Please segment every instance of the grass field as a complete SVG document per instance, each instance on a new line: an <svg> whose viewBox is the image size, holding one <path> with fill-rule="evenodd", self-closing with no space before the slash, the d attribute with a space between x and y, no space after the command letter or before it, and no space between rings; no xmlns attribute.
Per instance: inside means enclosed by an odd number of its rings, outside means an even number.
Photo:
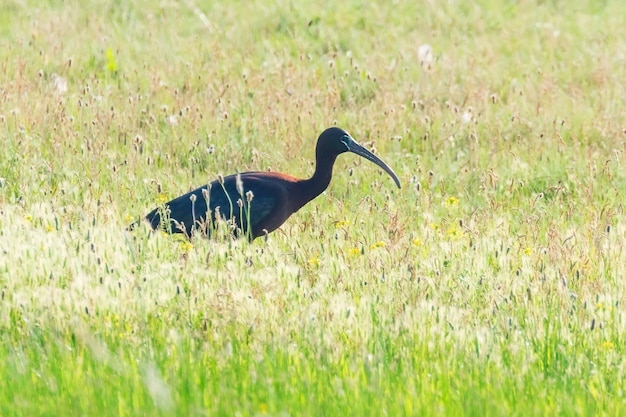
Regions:
<svg viewBox="0 0 626 417"><path fill-rule="evenodd" d="M0 12L0 416L205 416L414 416L626 415L626 247L626 146L626 3L619 1L348 1L340 3L268 2L4 0ZM351 154L339 156L330 188L265 240L187 240L149 231L146 225L129 234L125 226L161 203L225 174L249 170L273 170L305 178L312 173L315 141L321 130L338 124L390 164L404 183L400 191L379 168Z"/></svg>

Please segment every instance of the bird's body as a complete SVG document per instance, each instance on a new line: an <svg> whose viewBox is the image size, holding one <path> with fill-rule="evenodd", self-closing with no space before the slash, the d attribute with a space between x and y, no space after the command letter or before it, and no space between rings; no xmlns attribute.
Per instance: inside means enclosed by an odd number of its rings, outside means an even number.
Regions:
<svg viewBox="0 0 626 417"><path fill-rule="evenodd" d="M211 221L215 221L216 211L226 219L232 219L232 224L245 234L250 233L250 237L254 238L273 231L281 225L294 213L310 200L306 200L302 193L304 189L300 184L303 180L278 173L266 172L248 172L224 177L223 183L218 180L192 191L173 200L166 204L166 212L159 208L152 211L146 217L154 229L162 226L162 213L169 215L171 232L190 233L193 225L200 230L215 224L206 222L207 213L211 213ZM241 182L243 191L242 196L237 188L237 176ZM250 208L250 230L248 226L248 203Z"/></svg>
<svg viewBox="0 0 626 417"><path fill-rule="evenodd" d="M215 223L216 213L228 220L245 236L252 239L273 231L279 227L294 213L325 190L329 184L332 176L332 169L337 156L341 153L350 151L364 157L380 166L394 179L399 188L400 183L397 177L387 165L356 142L344 131L338 128L329 128L320 135L316 149L316 170L310 179L299 179L285 174L270 172L247 172L228 176L176 198L165 204L165 207L155 209L145 217L154 229L161 229L173 233L185 233L190 235L194 229L209 233ZM170 219L168 223L163 221L165 217ZM212 221L206 221L210 214Z"/></svg>

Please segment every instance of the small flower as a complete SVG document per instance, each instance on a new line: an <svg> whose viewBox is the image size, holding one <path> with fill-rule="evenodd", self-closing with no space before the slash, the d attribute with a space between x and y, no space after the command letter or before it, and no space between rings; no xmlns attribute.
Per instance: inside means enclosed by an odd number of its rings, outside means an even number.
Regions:
<svg viewBox="0 0 626 417"><path fill-rule="evenodd" d="M451 226L453 227L448 228L447 233L449 237L455 240L460 238L464 235L462 230L459 229L455 226Z"/></svg>
<svg viewBox="0 0 626 417"><path fill-rule="evenodd" d="M419 46L417 56L418 54L418 60L421 66L426 68L430 68L430 66L433 61L433 51L432 47L428 44L423 44Z"/></svg>
<svg viewBox="0 0 626 417"><path fill-rule="evenodd" d="M157 197L157 202L160 203L165 203L167 201L167 197L162 193L160 193Z"/></svg>
<svg viewBox="0 0 626 417"><path fill-rule="evenodd" d="M28 214L24 216L24 220L28 222L31 222L32 220L32 215Z"/></svg>
<svg viewBox="0 0 626 417"><path fill-rule="evenodd" d="M193 248L193 244L192 243L188 241L185 241L180 243L181 250L185 251L189 251Z"/></svg>
<svg viewBox="0 0 626 417"><path fill-rule="evenodd" d="M133 216L129 214L127 214L124 218L125 223L127 223L133 220Z"/></svg>
<svg viewBox="0 0 626 417"><path fill-rule="evenodd" d="M445 206L448 207L456 205L459 201L458 198L451 196L449 197L448 197L444 203Z"/></svg>
<svg viewBox="0 0 626 417"><path fill-rule="evenodd" d="M59 94L63 94L67 92L67 81L62 77L56 74L52 74L51 77L52 81L52 85L56 90Z"/></svg>
<svg viewBox="0 0 626 417"><path fill-rule="evenodd" d="M343 221L336 221L335 223L335 227L338 229L343 228L341 227L347 226L349 225L349 221L345 220L341 220Z"/></svg>
<svg viewBox="0 0 626 417"><path fill-rule="evenodd" d="M48 223L46 226L46 230L47 232L51 232L55 229L54 228L51 224Z"/></svg>
<svg viewBox="0 0 626 417"><path fill-rule="evenodd" d="M318 267L320 263L319 259L316 257L311 257L307 262L308 265L314 267Z"/></svg>
<svg viewBox="0 0 626 417"><path fill-rule="evenodd" d="M524 253L527 255L530 255L532 252L532 248L528 246L524 249Z"/></svg>
<svg viewBox="0 0 626 417"><path fill-rule="evenodd" d="M605 350L614 350L615 348L615 344L612 342L607 340L602 343L602 348Z"/></svg>
<svg viewBox="0 0 626 417"><path fill-rule="evenodd" d="M386 244L382 241L377 242L373 243L370 247L371 250L378 248L386 246L384 245Z"/></svg>
<svg viewBox="0 0 626 417"><path fill-rule="evenodd" d="M170 125L170 126L174 126L178 125L178 117L175 115L170 115L165 118L166 123Z"/></svg>
<svg viewBox="0 0 626 417"><path fill-rule="evenodd" d="M358 248L354 247L355 248L351 248L349 252L350 256L357 256L361 254L362 254L362 250Z"/></svg>
<svg viewBox="0 0 626 417"><path fill-rule="evenodd" d="M422 243L421 239L417 238L413 240L412 243L415 246L421 246L422 244Z"/></svg>
<svg viewBox="0 0 626 417"><path fill-rule="evenodd" d="M470 107L463 113L461 117L461 121L466 124L472 121L473 119L473 117L472 108Z"/></svg>
<svg viewBox="0 0 626 417"><path fill-rule="evenodd" d="M440 226L438 224L434 223L430 223L430 225L428 226L430 226L432 230L438 230Z"/></svg>

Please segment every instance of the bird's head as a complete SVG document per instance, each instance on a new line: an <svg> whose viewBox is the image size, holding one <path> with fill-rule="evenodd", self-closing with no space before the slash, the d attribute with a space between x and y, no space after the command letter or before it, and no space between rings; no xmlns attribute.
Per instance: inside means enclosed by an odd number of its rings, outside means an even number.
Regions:
<svg viewBox="0 0 626 417"><path fill-rule="evenodd" d="M316 155L318 160L329 157L333 158L345 152L352 152L376 164L391 176L398 188L402 188L400 182L397 176L387 164L371 152L354 140L349 133L342 129L337 127L332 127L327 129L319 136L316 149Z"/></svg>

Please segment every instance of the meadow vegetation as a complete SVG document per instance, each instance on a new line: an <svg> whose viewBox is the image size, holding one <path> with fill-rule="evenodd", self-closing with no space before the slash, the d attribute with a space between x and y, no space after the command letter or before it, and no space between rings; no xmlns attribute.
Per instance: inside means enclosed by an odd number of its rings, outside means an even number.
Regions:
<svg viewBox="0 0 626 417"><path fill-rule="evenodd" d="M430 415L520 416L537 415L623 415L626 411L625 384L626 168L626 3L619 1L512 1L276 2L4 0L0 10L0 416L69 415L169 416ZM158 205L221 175L250 170L273 170L307 178L312 172L317 134L330 125L339 125L389 163L403 181L401 191L375 166L351 154L339 156L330 188L265 240L184 239L151 232L146 225L129 234L125 226Z"/></svg>

